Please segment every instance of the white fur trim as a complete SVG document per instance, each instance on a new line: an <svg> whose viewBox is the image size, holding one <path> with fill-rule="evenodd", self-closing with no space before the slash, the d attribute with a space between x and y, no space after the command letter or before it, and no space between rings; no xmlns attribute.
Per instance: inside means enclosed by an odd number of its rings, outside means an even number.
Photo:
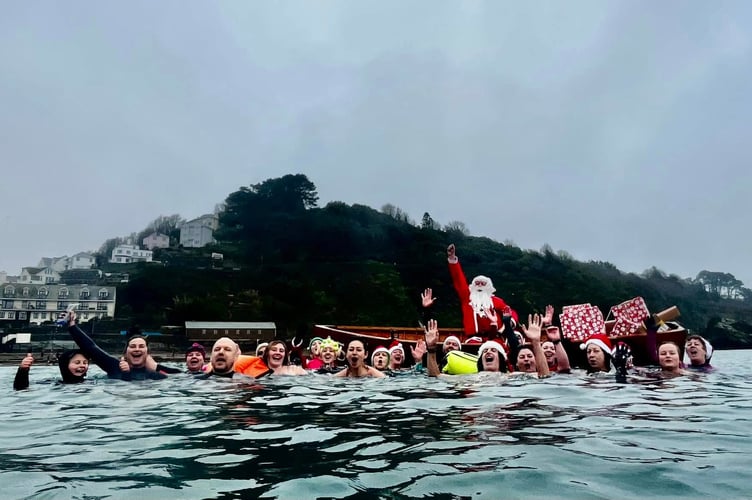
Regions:
<svg viewBox="0 0 752 500"><path fill-rule="evenodd" d="M502 358L506 361L507 357L505 350L502 345L498 342L494 341L487 341L481 345L478 351L478 356L481 357L483 353L483 351L492 348L497 350Z"/></svg>
<svg viewBox="0 0 752 500"><path fill-rule="evenodd" d="M604 352L611 356L613 355L612 351L602 340L598 339L589 339L584 343L580 345L581 350L586 350L589 345L594 344L601 348Z"/></svg>

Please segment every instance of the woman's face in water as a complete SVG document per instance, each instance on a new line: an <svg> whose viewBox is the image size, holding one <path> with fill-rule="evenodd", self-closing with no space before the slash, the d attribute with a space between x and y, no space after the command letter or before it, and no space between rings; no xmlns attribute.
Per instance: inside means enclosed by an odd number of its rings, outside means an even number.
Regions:
<svg viewBox="0 0 752 500"><path fill-rule="evenodd" d="M676 370L680 367L681 361L679 355L678 347L672 343L665 343L660 346L658 352L659 363L662 368L666 370Z"/></svg>
<svg viewBox="0 0 752 500"><path fill-rule="evenodd" d="M334 348L330 346L325 346L321 351L321 356L322 360L325 364L329 364L334 362L336 358L336 352Z"/></svg>
<svg viewBox="0 0 752 500"><path fill-rule="evenodd" d="M84 355L80 354L75 354L70 360L68 364L68 371L73 375L78 377L82 377L86 375L88 370L89 361Z"/></svg>
<svg viewBox="0 0 752 500"><path fill-rule="evenodd" d="M383 370L387 368L389 361L389 354L384 351L380 351L373 355L373 366L379 370Z"/></svg>
<svg viewBox="0 0 752 500"><path fill-rule="evenodd" d="M367 354L364 347L363 343L359 341L352 341L348 346L346 355L349 365L354 368L362 366L365 362L365 358Z"/></svg>
<svg viewBox="0 0 752 500"><path fill-rule="evenodd" d="M142 338L133 338L127 345L125 353L125 360L133 367L143 367L146 363L148 352L146 340Z"/></svg>
<svg viewBox="0 0 752 500"><path fill-rule="evenodd" d="M605 371L605 353L599 346L594 344L587 345L586 354L588 363L592 369L596 370Z"/></svg>
<svg viewBox="0 0 752 500"><path fill-rule="evenodd" d="M314 357L319 357L321 354L321 341L316 340L311 344L310 349L311 355Z"/></svg>

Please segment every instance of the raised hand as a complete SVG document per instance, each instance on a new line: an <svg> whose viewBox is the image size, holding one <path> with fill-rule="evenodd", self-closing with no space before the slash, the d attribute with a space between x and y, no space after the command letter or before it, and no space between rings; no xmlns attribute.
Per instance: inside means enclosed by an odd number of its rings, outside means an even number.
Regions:
<svg viewBox="0 0 752 500"><path fill-rule="evenodd" d="M561 333L559 328L555 326L550 326L546 327L546 335L548 340L552 342L556 342L561 340Z"/></svg>
<svg viewBox="0 0 752 500"><path fill-rule="evenodd" d="M547 305L545 311L545 313L542 319L543 323L543 326L547 326L552 324L553 317L554 311L554 307L551 305Z"/></svg>
<svg viewBox="0 0 752 500"><path fill-rule="evenodd" d="M529 340L534 341L536 340L539 341L541 336L542 318L538 313L533 315L529 315L528 319L528 323L527 327L523 324L521 327L525 335Z"/></svg>
<svg viewBox="0 0 752 500"><path fill-rule="evenodd" d="M34 359L31 353L27 353L25 357L22 360L20 366L21 368L28 369L33 365Z"/></svg>
<svg viewBox="0 0 752 500"><path fill-rule="evenodd" d="M438 342L439 334L437 321L431 318L428 322L427 327L425 331L425 341L427 349L435 349Z"/></svg>
<svg viewBox="0 0 752 500"><path fill-rule="evenodd" d="M456 249L454 244L450 244L447 248L447 255L449 263L453 263L457 262Z"/></svg>
<svg viewBox="0 0 752 500"><path fill-rule="evenodd" d="M491 307L487 308L483 308L483 311L486 316L490 321L490 323L498 328L499 323L499 319L495 309L492 305Z"/></svg>
<svg viewBox="0 0 752 500"><path fill-rule="evenodd" d="M122 372L126 373L130 372L130 366L126 360L122 356L119 361L119 367Z"/></svg>
<svg viewBox="0 0 752 500"><path fill-rule="evenodd" d="M75 326L76 322L77 315L75 310L69 310L67 313L67 323L69 327Z"/></svg>
<svg viewBox="0 0 752 500"><path fill-rule="evenodd" d="M415 347L411 347L411 351L414 362L417 364L422 362L423 356L427 351L426 341L422 340L417 342Z"/></svg>
<svg viewBox="0 0 752 500"><path fill-rule="evenodd" d="M421 292L422 308L430 308L437 299L436 297L433 297L431 288L426 288L422 294Z"/></svg>
<svg viewBox="0 0 752 500"><path fill-rule="evenodd" d="M624 342L619 342L614 349L613 355L612 357L614 365L617 370L619 369L626 370L627 364L629 359L631 355L631 350L628 344Z"/></svg>

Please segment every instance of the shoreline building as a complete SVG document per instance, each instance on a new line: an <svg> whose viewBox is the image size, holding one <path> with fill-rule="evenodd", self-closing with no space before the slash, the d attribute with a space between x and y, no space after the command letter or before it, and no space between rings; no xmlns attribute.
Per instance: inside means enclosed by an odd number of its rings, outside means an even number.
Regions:
<svg viewBox="0 0 752 500"><path fill-rule="evenodd" d="M0 323L8 321L28 322L32 324L41 324L47 321L55 321L61 313L65 312L69 305L78 304L77 309L79 317L83 322L95 317L101 319L107 317L111 318L115 316L116 296L116 287L112 286L51 284L47 285L4 284L1 290L2 294L0 301Z"/></svg>
<svg viewBox="0 0 752 500"><path fill-rule="evenodd" d="M206 214L185 223L180 227L180 245L184 247L199 248L216 242L212 234L218 229L218 216L213 214Z"/></svg>
<svg viewBox="0 0 752 500"><path fill-rule="evenodd" d="M122 263L120 264L139 262L152 262L152 250L142 250L137 245L129 244L122 244L117 246L112 250L111 257L109 261L111 263Z"/></svg>

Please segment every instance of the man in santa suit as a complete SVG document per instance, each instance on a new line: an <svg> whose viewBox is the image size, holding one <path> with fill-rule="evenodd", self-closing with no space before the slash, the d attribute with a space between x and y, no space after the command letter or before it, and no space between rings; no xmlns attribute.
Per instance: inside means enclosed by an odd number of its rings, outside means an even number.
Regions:
<svg viewBox="0 0 752 500"><path fill-rule="evenodd" d="M459 297L462 309L464 333L468 336L479 335L486 339L499 337L499 332L504 331L504 338L513 333L506 331L503 319L506 315L511 330L518 320L517 313L510 308L501 298L494 295L495 289L490 278L480 275L475 277L469 284L460 265L454 244L450 244L447 249L448 263L454 287Z"/></svg>

